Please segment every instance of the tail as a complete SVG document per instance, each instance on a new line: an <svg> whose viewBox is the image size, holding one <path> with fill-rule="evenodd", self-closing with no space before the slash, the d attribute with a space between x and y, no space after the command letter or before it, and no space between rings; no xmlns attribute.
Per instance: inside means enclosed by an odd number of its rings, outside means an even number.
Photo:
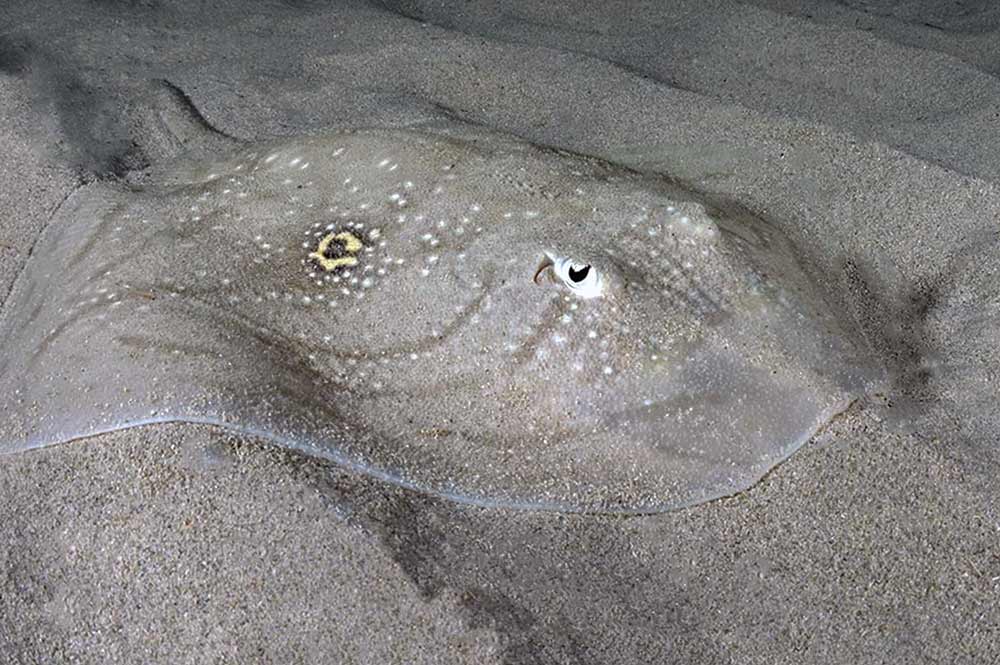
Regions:
<svg viewBox="0 0 1000 665"><path fill-rule="evenodd" d="M242 143L239 139L217 128L204 116L191 99L180 87L165 79L153 79L133 86L124 116L131 145L143 158L144 167L120 175L129 182L140 182L158 179L167 168L174 168L181 162L198 162L232 151Z"/></svg>
<svg viewBox="0 0 1000 665"><path fill-rule="evenodd" d="M130 132L142 151L155 164L184 156L197 160L231 150L241 144L239 139L215 127L195 105L191 98L179 87L166 79L154 79L136 87L135 103L130 104L134 125Z"/></svg>
<svg viewBox="0 0 1000 665"><path fill-rule="evenodd" d="M203 157L232 149L238 141L213 125L195 105L189 96L174 83L162 79L136 80L82 68L59 53L31 39L0 34L0 74L24 79L39 117L35 124L39 132L38 141L52 150L54 159L69 163L77 170L82 181L133 179L146 170L186 154Z"/></svg>

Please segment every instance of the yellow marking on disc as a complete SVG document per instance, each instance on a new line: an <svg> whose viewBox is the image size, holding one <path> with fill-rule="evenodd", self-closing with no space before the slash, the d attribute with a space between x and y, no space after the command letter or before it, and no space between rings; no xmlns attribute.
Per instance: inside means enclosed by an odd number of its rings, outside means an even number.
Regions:
<svg viewBox="0 0 1000 665"><path fill-rule="evenodd" d="M343 231L338 233L331 233L322 238L316 250L308 255L308 258L315 259L324 271L328 272L341 267L355 266L359 261L352 255L358 253L364 246L363 242L350 232ZM332 258L326 256L328 249L334 241L341 243L344 251L349 255Z"/></svg>

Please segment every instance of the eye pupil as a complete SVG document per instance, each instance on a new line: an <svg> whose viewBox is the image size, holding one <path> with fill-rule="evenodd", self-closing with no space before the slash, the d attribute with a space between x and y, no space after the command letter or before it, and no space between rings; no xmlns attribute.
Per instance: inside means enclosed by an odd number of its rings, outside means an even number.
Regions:
<svg viewBox="0 0 1000 665"><path fill-rule="evenodd" d="M568 276L572 282L577 283L582 282L587 276L590 270L590 264L578 269L571 266L568 271Z"/></svg>

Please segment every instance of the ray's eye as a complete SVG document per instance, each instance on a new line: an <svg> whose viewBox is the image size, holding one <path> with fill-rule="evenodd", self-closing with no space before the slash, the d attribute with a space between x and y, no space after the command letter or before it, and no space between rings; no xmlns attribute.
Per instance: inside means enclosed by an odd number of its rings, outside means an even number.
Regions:
<svg viewBox="0 0 1000 665"><path fill-rule="evenodd" d="M559 257L547 253L547 257L551 264L551 268L557 278L563 282L573 293L581 297L588 298L601 296L603 288L603 279L601 273L591 264L574 260L567 257Z"/></svg>
<svg viewBox="0 0 1000 665"><path fill-rule="evenodd" d="M581 269L571 265L568 270L568 275L570 280L575 283L582 283L591 270L591 266L585 265Z"/></svg>

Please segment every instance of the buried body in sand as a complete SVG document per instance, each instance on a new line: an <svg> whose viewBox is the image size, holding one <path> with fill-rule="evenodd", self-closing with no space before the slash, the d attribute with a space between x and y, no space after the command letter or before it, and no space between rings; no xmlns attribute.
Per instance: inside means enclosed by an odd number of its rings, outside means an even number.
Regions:
<svg viewBox="0 0 1000 665"><path fill-rule="evenodd" d="M430 130L357 130L234 147L213 158L181 161L140 186L96 183L74 193L50 223L6 306L0 328L7 344L0 362L0 408L10 416L1 454L154 422L203 422L254 434L402 485L480 505L595 512L652 512L690 505L746 489L877 383L881 372L796 259L795 250L779 231L748 215L732 214L658 178L459 125Z"/></svg>

